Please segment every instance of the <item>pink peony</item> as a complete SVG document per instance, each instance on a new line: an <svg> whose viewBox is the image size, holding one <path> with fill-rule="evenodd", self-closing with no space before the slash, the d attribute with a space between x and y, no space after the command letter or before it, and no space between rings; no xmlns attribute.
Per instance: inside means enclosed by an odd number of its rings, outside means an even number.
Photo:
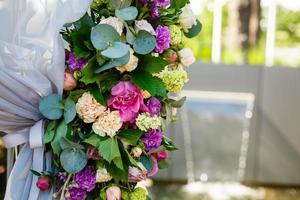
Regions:
<svg viewBox="0 0 300 200"><path fill-rule="evenodd" d="M111 92L112 96L108 101L108 106L111 108L119 111L121 118L122 122L133 122L138 115L139 111L147 112L148 110L144 103L142 93L135 85L130 82L121 82L112 88Z"/></svg>
<svg viewBox="0 0 300 200"><path fill-rule="evenodd" d="M50 189L51 185L51 179L47 176L40 176L38 179L37 184L36 182L36 186L42 191L45 191L49 189Z"/></svg>
<svg viewBox="0 0 300 200"><path fill-rule="evenodd" d="M151 172L146 175L149 177L151 177L157 174L159 169L158 167L158 163L156 158L153 156L151 156L151 157L153 161L153 168Z"/></svg>

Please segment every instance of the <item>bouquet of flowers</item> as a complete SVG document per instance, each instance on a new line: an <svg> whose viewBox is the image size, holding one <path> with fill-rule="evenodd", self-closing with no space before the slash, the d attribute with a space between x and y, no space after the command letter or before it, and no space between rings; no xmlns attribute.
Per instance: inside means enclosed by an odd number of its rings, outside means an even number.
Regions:
<svg viewBox="0 0 300 200"><path fill-rule="evenodd" d="M185 69L195 61L192 51L188 48L184 48L183 39L195 37L201 31L201 24L193 14L188 0L93 0L90 11L78 21L72 24L67 24L62 32L63 37L68 43L68 47L65 51L66 57L66 64L64 88L64 95L53 94L42 99L39 106L39 110L47 120L47 124L44 137L44 142L54 155L52 172L32 172L39 177L37 187L41 190L48 190L53 186L54 198L73 200L93 199L106 200L145 200L150 198L146 189L137 186L138 182L142 181L156 174L158 170L168 167L169 159L168 152L176 149L172 141L163 134L167 126L174 118L175 110L183 105L185 98L174 98L188 80L188 76Z"/></svg>

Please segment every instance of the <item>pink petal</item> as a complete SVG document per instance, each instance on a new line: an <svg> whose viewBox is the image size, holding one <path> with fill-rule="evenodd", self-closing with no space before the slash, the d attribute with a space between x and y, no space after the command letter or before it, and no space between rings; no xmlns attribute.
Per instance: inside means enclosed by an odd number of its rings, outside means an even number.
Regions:
<svg viewBox="0 0 300 200"><path fill-rule="evenodd" d="M119 95L125 91L126 87L125 83L127 82L119 82L118 84L114 86L111 90L111 94L114 96Z"/></svg>
<svg viewBox="0 0 300 200"><path fill-rule="evenodd" d="M149 176L147 177L151 177L157 174L158 170L159 170L158 165L157 159L153 156L151 156L151 157L153 161L153 168L151 172L147 174Z"/></svg>

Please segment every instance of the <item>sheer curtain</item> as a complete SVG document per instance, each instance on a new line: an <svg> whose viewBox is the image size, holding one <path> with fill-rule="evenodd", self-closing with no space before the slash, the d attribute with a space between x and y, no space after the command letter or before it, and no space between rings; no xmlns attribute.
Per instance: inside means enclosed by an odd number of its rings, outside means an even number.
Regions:
<svg viewBox="0 0 300 200"><path fill-rule="evenodd" d="M1 29L0 34L0 131L8 134L3 138L8 148L18 145L24 144L13 169L8 182L5 200L21 200L52 199L52 192L40 192L35 185L37 177L32 175L30 168L39 171L50 169L51 161L51 153L44 154L44 150L42 142L43 130L43 123L42 118L38 110L38 105L41 97L54 93L62 93L63 88L64 66L64 49L62 39L59 33L60 30L65 23L76 21L85 13L89 6L90 0L0 0L0 25Z"/></svg>

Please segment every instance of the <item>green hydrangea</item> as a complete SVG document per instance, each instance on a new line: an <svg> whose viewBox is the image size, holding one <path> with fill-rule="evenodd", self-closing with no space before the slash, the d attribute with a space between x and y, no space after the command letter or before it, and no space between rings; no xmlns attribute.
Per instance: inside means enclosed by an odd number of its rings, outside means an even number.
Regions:
<svg viewBox="0 0 300 200"><path fill-rule="evenodd" d="M92 5L91 3L91 8L95 9L102 4L105 4L109 3L109 0L93 0Z"/></svg>
<svg viewBox="0 0 300 200"><path fill-rule="evenodd" d="M130 197L129 192L127 190L123 189L121 191L122 200L131 200Z"/></svg>
<svg viewBox="0 0 300 200"><path fill-rule="evenodd" d="M170 27L169 25L169 29L171 34L171 44L173 45L177 45L181 43L182 39L182 32L180 28L181 27L179 27L175 25L171 25Z"/></svg>
<svg viewBox="0 0 300 200"><path fill-rule="evenodd" d="M188 82L188 75L186 71L182 70L173 70L171 71L167 70L163 70L165 71L161 72L160 76L165 86L168 91L176 93L180 92L185 84L186 83Z"/></svg>
<svg viewBox="0 0 300 200"><path fill-rule="evenodd" d="M129 197L130 195L130 200L146 200L147 198L147 191L144 189L139 187L137 188L131 193L130 193Z"/></svg>
<svg viewBox="0 0 300 200"><path fill-rule="evenodd" d="M149 113L140 113L136 120L136 124L139 129L146 132L147 131L151 129L158 129L161 125L161 118L157 116L151 117Z"/></svg>

